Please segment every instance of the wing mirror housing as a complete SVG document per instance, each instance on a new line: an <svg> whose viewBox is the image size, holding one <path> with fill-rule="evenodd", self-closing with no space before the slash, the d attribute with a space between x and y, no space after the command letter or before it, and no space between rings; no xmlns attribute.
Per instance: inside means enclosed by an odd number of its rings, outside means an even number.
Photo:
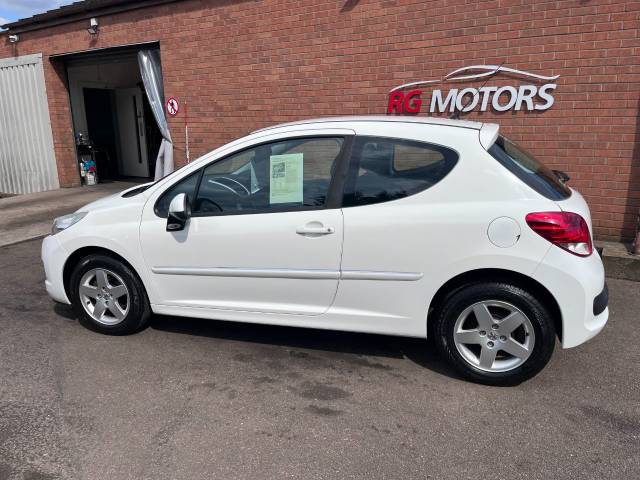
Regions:
<svg viewBox="0 0 640 480"><path fill-rule="evenodd" d="M188 197L185 193L181 193L173 197L169 206L167 221L166 231L171 232L184 230L188 220L191 215L191 206Z"/></svg>

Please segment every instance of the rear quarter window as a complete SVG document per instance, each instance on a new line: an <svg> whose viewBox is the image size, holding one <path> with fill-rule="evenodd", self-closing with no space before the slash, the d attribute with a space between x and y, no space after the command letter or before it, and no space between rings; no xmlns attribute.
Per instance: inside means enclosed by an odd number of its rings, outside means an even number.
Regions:
<svg viewBox="0 0 640 480"><path fill-rule="evenodd" d="M571 190L563 183L559 179L554 172L539 161L531 154L515 143L505 137L500 136L488 151L497 161L530 187L534 190L547 198L556 201L567 199L571 196Z"/></svg>
<svg viewBox="0 0 640 480"><path fill-rule="evenodd" d="M359 206L396 200L416 194L433 186L439 182L454 168L458 160L457 152L445 147L429 143L389 138L357 136L353 146L349 177L346 182L343 206Z"/></svg>

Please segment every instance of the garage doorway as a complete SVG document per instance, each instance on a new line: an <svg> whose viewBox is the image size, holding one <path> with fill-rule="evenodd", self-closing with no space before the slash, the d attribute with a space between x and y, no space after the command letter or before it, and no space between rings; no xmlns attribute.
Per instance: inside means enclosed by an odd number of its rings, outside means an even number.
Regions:
<svg viewBox="0 0 640 480"><path fill-rule="evenodd" d="M79 172L86 184L84 161L91 157L96 166L98 182L118 180L138 180L142 182L150 180L155 169L155 162L162 139L162 135L153 116L144 88L136 53L143 47L128 47L102 50L61 56L66 68L74 134L78 156Z"/></svg>

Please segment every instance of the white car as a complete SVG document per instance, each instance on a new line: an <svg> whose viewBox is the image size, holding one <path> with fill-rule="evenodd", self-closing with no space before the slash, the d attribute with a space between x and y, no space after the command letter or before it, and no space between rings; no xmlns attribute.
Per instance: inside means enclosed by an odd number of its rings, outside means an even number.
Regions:
<svg viewBox="0 0 640 480"><path fill-rule="evenodd" d="M551 172L513 142L500 135L496 124L414 117L345 117L302 121L260 130L215 150L157 182L140 186L87 205L73 214L57 219L42 248L47 291L54 300L74 305L83 324L108 335L136 332L146 325L152 313L235 321L418 337L432 337L437 348L466 378L488 384L515 384L536 375L550 359L557 336L565 348L574 347L596 335L606 324L608 296L602 262L592 245L590 211L581 194L567 187L561 172Z"/></svg>

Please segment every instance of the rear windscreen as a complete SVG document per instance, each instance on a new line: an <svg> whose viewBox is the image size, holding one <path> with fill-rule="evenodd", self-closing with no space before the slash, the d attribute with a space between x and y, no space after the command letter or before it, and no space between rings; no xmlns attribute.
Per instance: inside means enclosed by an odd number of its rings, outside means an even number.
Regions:
<svg viewBox="0 0 640 480"><path fill-rule="evenodd" d="M563 200L571 196L571 190L559 180L555 173L540 162L532 155L516 144L503 136L500 136L488 151L495 159L529 186L539 193L552 200Z"/></svg>

